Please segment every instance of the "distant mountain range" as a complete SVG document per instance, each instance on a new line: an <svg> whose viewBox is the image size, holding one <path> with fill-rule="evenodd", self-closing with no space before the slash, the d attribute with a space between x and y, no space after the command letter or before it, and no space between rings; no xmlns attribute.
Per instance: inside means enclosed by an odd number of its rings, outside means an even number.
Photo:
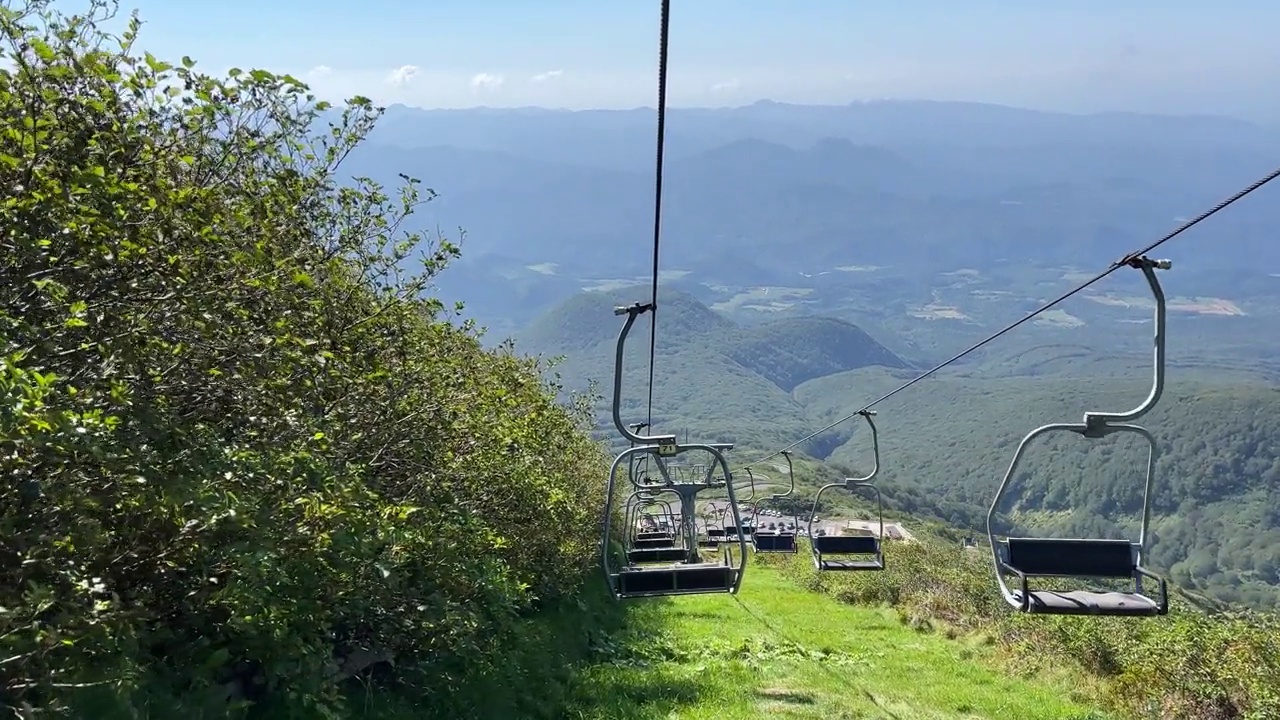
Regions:
<svg viewBox="0 0 1280 720"><path fill-rule="evenodd" d="M917 268L920 274L1028 261L1096 268L1156 238L1280 163L1280 131L1231 118L1124 114L1068 115L970 103L884 102L817 107L764 102L741 108L673 110L670 118L661 261L663 269L684 272L694 282L757 287L840 267L873 265ZM466 230L462 259L439 279L445 299L463 299L492 319L511 307L523 320L598 281L632 281L647 275L653 247L653 110L571 112L539 109L423 110L394 106L366 145L351 157L345 171L394 183L400 171L419 178L441 194L417 219L422 229ZM1180 240L1175 250L1182 267L1224 271L1280 267L1278 190L1268 188Z"/></svg>
<svg viewBox="0 0 1280 720"><path fill-rule="evenodd" d="M1257 176L1280 159L1280 132L1238 120L1117 114L1076 116L972 104L903 102L827 107L764 103L743 108L684 110L672 114L666 204L671 263L708 262L726 250L751 252L761 263L796 263L795 245L804 245L809 263L895 262L924 252L942 262L1007 255L1030 248L1075 260L1119 248L1170 227L1176 216L1193 214ZM417 110L394 106L366 148L351 159L351 171L391 180L398 171L417 176L442 194L437 214L446 227L465 226L475 257L496 253L537 262L574 263L592 268L620 267L646 256L652 210L652 115L646 111ZM1242 218L1228 224L1237 240L1258 230Z"/></svg>

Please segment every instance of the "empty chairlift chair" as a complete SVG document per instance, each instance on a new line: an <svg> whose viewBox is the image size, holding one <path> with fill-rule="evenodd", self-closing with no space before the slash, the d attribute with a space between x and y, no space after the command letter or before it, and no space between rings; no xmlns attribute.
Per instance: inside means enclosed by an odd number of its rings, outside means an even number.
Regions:
<svg viewBox="0 0 1280 720"><path fill-rule="evenodd" d="M873 466L868 475L822 486L814 499L814 505L809 517L808 532L815 566L818 571L879 571L885 568L883 549L884 528L882 496L879 489L872 483L879 470L878 433L872 417L876 412L864 409L861 413L871 431L873 451ZM875 535L827 535L816 533L813 520L818 514L820 498L825 491L842 488L854 493L870 491L875 498L878 528Z"/></svg>
<svg viewBox="0 0 1280 720"><path fill-rule="evenodd" d="M797 517L789 531L780 527L777 532L763 532L759 526L762 505L771 501L776 501L790 496L795 488L795 484L793 468L790 452L782 451L788 465L789 487L785 493L772 495L757 502L753 509L753 514L756 519L756 528L752 537L754 550L758 553L797 553L796 528L799 522Z"/></svg>
<svg viewBox="0 0 1280 720"><path fill-rule="evenodd" d="M713 548L717 548L723 540L724 535L720 518L720 514L714 506L709 506L707 511L703 516L702 531L699 535L699 539L698 543L700 547Z"/></svg>
<svg viewBox="0 0 1280 720"><path fill-rule="evenodd" d="M621 386L625 341L638 316L652 309L652 304L638 304L616 309L614 313L627 316L616 343L612 412L615 428L633 445L615 457L608 479L603 517L602 568L614 597L618 599L653 596L737 592L743 579L746 561L746 547L742 537L738 538L738 552L734 553L731 546L725 546L720 562L703 562L697 548L696 508L699 493L725 490L728 502L726 523L738 528L742 523L731 475L724 453L732 448L732 444L680 444L674 435L640 435L630 430L621 420ZM612 538L611 525L617 509L616 488L619 475L626 475L635 492L653 492L659 485L663 493L673 493L679 500L677 545L686 552L678 560L661 564L642 564L639 557L628 557L623 566L616 566L611 547ZM689 451L705 452L712 459L701 478L672 477L665 463ZM648 458L652 484L641 486L628 471L636 458ZM656 470L661 480L651 477Z"/></svg>
<svg viewBox="0 0 1280 720"><path fill-rule="evenodd" d="M665 562L680 562L690 555L689 547L675 533L668 531L640 531L636 529L626 546L625 550L629 564L637 565L646 563ZM669 527L676 527L670 503L658 499L654 492L644 490L634 492L628 502L628 526L638 528L640 524L639 516L646 507L655 507L659 509L662 517L667 518Z"/></svg>
<svg viewBox="0 0 1280 720"><path fill-rule="evenodd" d="M1155 300L1155 342L1153 384L1149 395L1135 410L1119 413L1088 412L1081 423L1054 423L1034 429L1020 443L989 508L987 527L997 582L1008 603L1024 613L1123 616L1155 616L1168 614L1167 582L1144 568L1142 562L1147 552L1154 474L1158 447L1150 431L1133 423L1155 406L1164 389L1166 302L1155 269L1168 269L1171 263L1142 257L1129 259L1128 264L1142 271ZM1058 538L997 537L993 527L995 514L1031 441L1042 435L1055 431L1072 433L1091 440L1123 432L1137 434L1146 440L1148 447L1142 515L1137 541L1089 538L1062 539ZM1077 580L1128 579L1134 583L1132 592L1091 589L1032 590L1030 580L1049 577L1068 578ZM1143 588L1143 579L1154 581L1158 587L1157 598L1148 597ZM1012 589L1007 578L1015 579Z"/></svg>
<svg viewBox="0 0 1280 720"><path fill-rule="evenodd" d="M639 549L673 547L676 543L676 517L670 502L658 498L661 490L636 490L627 501L627 526L634 529L630 546ZM652 527L641 528L646 518L652 521L654 516L644 512L651 508L656 510L658 520L651 522Z"/></svg>

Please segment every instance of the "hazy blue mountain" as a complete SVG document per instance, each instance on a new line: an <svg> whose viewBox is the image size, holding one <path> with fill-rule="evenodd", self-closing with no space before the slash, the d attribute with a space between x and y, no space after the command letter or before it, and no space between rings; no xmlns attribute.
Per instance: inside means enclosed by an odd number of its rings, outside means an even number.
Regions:
<svg viewBox="0 0 1280 720"><path fill-rule="evenodd" d="M763 101L737 108L677 108L669 110L668 151L674 156L702 151L737 139L756 139L802 147L827 137L843 137L858 143L888 146L1031 146L1045 144L1178 147L1196 147L1214 150L1249 150L1280 145L1280 129L1231 118L1207 116L1180 117L1126 113L1076 115L1035 111L980 103L913 101L858 102L847 105L809 106ZM653 109L572 111L536 108L506 109L425 110L392 105L372 140L398 147L448 145L471 149L500 150L543 159L628 168L652 165L655 115Z"/></svg>
<svg viewBox="0 0 1280 720"><path fill-rule="evenodd" d="M892 102L813 107L762 102L746 108L673 110L664 198L662 268L684 274L669 279L706 302L716 299L704 287L788 285L795 279L855 266L909 268L922 276L964 268L987 272L1005 263L1096 268L1154 239L1280 163L1280 131L1231 118L1124 114L1070 115L968 103ZM352 156L346 171L394 183L400 171L419 178L441 195L418 216L419 228L466 231L463 261L439 279L443 296L466 298L480 319L512 330L573 292L648 277L653 229L653 111L575 111L535 109L418 110L400 106L389 109L371 144ZM1280 272L1280 245L1273 241L1280 208L1269 188L1171 246L1181 265L1201 272L1236 273Z"/></svg>

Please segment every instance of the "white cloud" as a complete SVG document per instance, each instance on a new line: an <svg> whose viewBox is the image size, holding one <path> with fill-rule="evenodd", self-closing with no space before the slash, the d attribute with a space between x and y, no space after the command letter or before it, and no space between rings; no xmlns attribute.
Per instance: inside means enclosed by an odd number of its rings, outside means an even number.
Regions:
<svg viewBox="0 0 1280 720"><path fill-rule="evenodd" d="M391 71L384 82L396 87L404 87L410 84L419 73L419 67L412 65L405 65Z"/></svg>
<svg viewBox="0 0 1280 720"><path fill-rule="evenodd" d="M331 75L333 71L330 67L323 65L319 65L309 70L305 73L305 77L309 79L318 79L327 77Z"/></svg>
<svg viewBox="0 0 1280 720"><path fill-rule="evenodd" d="M502 75L492 74L483 72L475 75L471 78L470 83L472 89L477 91L494 90L502 86L506 80Z"/></svg>
<svg viewBox="0 0 1280 720"><path fill-rule="evenodd" d="M710 91L714 93L727 92L738 89L741 85L740 81L736 78L730 79L714 83L710 87Z"/></svg>
<svg viewBox="0 0 1280 720"><path fill-rule="evenodd" d="M543 82L563 75L564 71L561 69L557 69L533 75L531 79L532 82Z"/></svg>

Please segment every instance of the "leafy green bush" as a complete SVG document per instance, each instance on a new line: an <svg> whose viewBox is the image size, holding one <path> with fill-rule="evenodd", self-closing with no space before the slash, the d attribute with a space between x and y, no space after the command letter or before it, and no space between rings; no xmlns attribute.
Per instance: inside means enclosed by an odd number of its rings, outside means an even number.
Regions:
<svg viewBox="0 0 1280 720"><path fill-rule="evenodd" d="M586 435L585 399L566 409L535 363L505 349L486 353L469 325L455 325L438 302L422 297L429 281L459 251L452 243L406 231L414 207L431 197L410 180L396 195L364 179L343 183L339 164L373 126L379 112L361 97L336 112L291 78L233 69L225 81L133 51L137 19L116 39L98 28L112 8L96 1L84 15L62 16L45 0L0 9L0 185L8 189L0 207L0 475L0 703L53 709L106 700L169 714L223 716L230 705L283 703L272 715L332 716L344 703L338 680L394 663L394 681L420 690L426 707L445 707L466 676L496 664L515 615L535 602L573 595L595 554L603 456Z"/></svg>

